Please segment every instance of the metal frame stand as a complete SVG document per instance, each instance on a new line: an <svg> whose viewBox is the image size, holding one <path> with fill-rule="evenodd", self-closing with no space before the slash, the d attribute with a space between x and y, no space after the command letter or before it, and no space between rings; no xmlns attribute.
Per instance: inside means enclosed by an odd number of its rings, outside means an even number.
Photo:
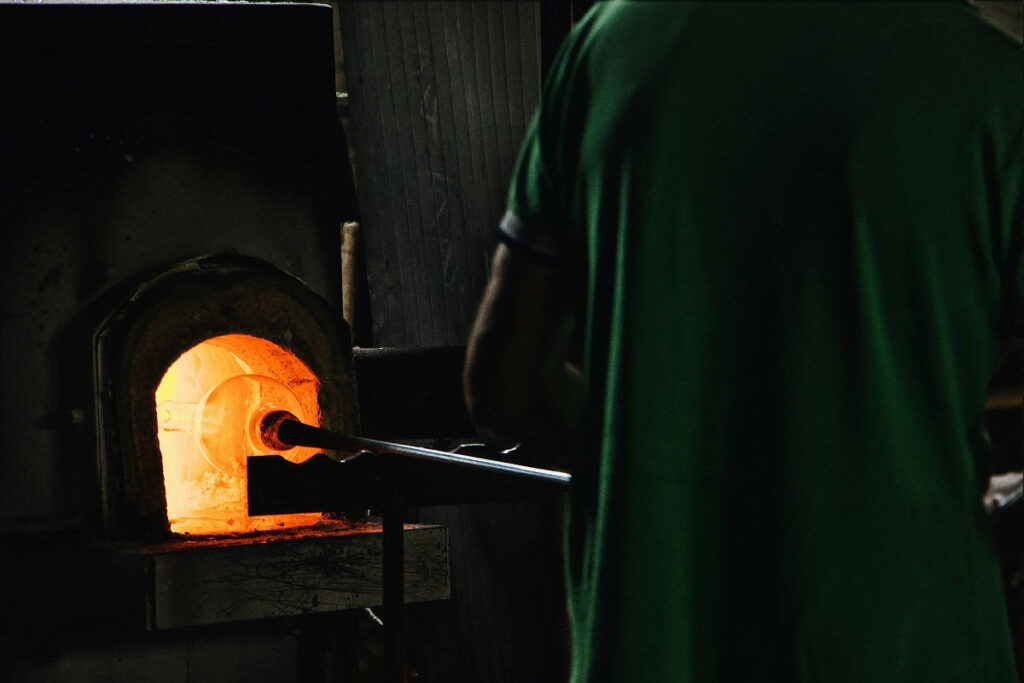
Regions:
<svg viewBox="0 0 1024 683"><path fill-rule="evenodd" d="M279 456L249 456L247 476L249 515L342 510L358 508L377 509L382 513L382 592L386 683L406 683L408 678L407 648L408 638L405 611L403 510L410 507L516 500L566 491L572 478L568 473L525 466L504 461L350 436L299 423L287 414L272 414L263 425L264 441L277 447L304 445L353 454L340 460L320 454L301 464L291 463Z"/></svg>
<svg viewBox="0 0 1024 683"><path fill-rule="evenodd" d="M404 601L404 535L403 510L397 495L390 494L382 510L382 592L384 631L385 683L406 683L408 676L407 641L407 630Z"/></svg>

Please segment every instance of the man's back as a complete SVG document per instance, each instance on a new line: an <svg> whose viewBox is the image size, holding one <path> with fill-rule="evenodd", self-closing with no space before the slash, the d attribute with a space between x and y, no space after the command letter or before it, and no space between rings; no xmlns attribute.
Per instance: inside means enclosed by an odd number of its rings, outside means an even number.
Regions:
<svg viewBox="0 0 1024 683"><path fill-rule="evenodd" d="M1012 681L1014 673L998 566L985 532L980 496L985 484L984 397L1021 294L1021 97L1018 47L957 3L728 3L645 3L605 6L587 16L556 63L534 136L529 138L511 195L510 211L542 235L542 248L559 251L585 284L584 367L594 405L593 460L576 464L569 534L569 586L578 680Z"/></svg>

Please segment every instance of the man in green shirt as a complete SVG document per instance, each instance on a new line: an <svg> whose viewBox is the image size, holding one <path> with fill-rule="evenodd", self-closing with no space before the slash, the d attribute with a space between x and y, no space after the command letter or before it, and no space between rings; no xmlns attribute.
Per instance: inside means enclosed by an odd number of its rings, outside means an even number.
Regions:
<svg viewBox="0 0 1024 683"><path fill-rule="evenodd" d="M576 442L566 548L574 681L989 681L1005 683L1016 679L998 565L980 499L988 480L983 418L987 383L1015 329L1022 296L1022 111L1020 45L984 21L967 3L646 2L599 5L572 31L547 79L539 111L522 147L488 287L470 340L465 379L468 407L482 427L520 439L560 430ZM573 328L581 335L578 358L568 351Z"/></svg>

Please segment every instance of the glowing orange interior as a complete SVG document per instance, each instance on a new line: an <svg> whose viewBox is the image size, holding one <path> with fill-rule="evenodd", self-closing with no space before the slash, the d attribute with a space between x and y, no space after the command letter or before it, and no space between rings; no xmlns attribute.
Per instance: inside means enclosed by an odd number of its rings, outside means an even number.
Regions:
<svg viewBox="0 0 1024 683"><path fill-rule="evenodd" d="M186 351L170 366L156 390L155 401L169 522L173 533L210 534L232 533L311 525L322 519L320 513L251 517L247 515L245 456L276 453L298 463L316 453L316 449L297 447L281 452L265 446L258 434L259 419L270 410L288 410L306 424L322 425L318 401L319 381L309 368L291 352L265 339L240 333L211 338Z"/></svg>

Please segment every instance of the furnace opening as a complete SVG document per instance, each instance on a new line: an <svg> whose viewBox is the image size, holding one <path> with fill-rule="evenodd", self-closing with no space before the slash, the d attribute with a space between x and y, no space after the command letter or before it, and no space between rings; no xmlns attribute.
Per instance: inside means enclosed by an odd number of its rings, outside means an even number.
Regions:
<svg viewBox="0 0 1024 683"><path fill-rule="evenodd" d="M229 334L208 339L185 352L168 368L154 395L170 531L175 533L216 534L268 530L316 524L321 518L320 513L253 517L247 516L246 482L246 456L277 453L296 463L315 455L316 449L301 447L275 451L261 440L258 428L265 414L284 409L305 423L318 426L322 423L318 400L319 380L295 354L268 340L244 334Z"/></svg>

